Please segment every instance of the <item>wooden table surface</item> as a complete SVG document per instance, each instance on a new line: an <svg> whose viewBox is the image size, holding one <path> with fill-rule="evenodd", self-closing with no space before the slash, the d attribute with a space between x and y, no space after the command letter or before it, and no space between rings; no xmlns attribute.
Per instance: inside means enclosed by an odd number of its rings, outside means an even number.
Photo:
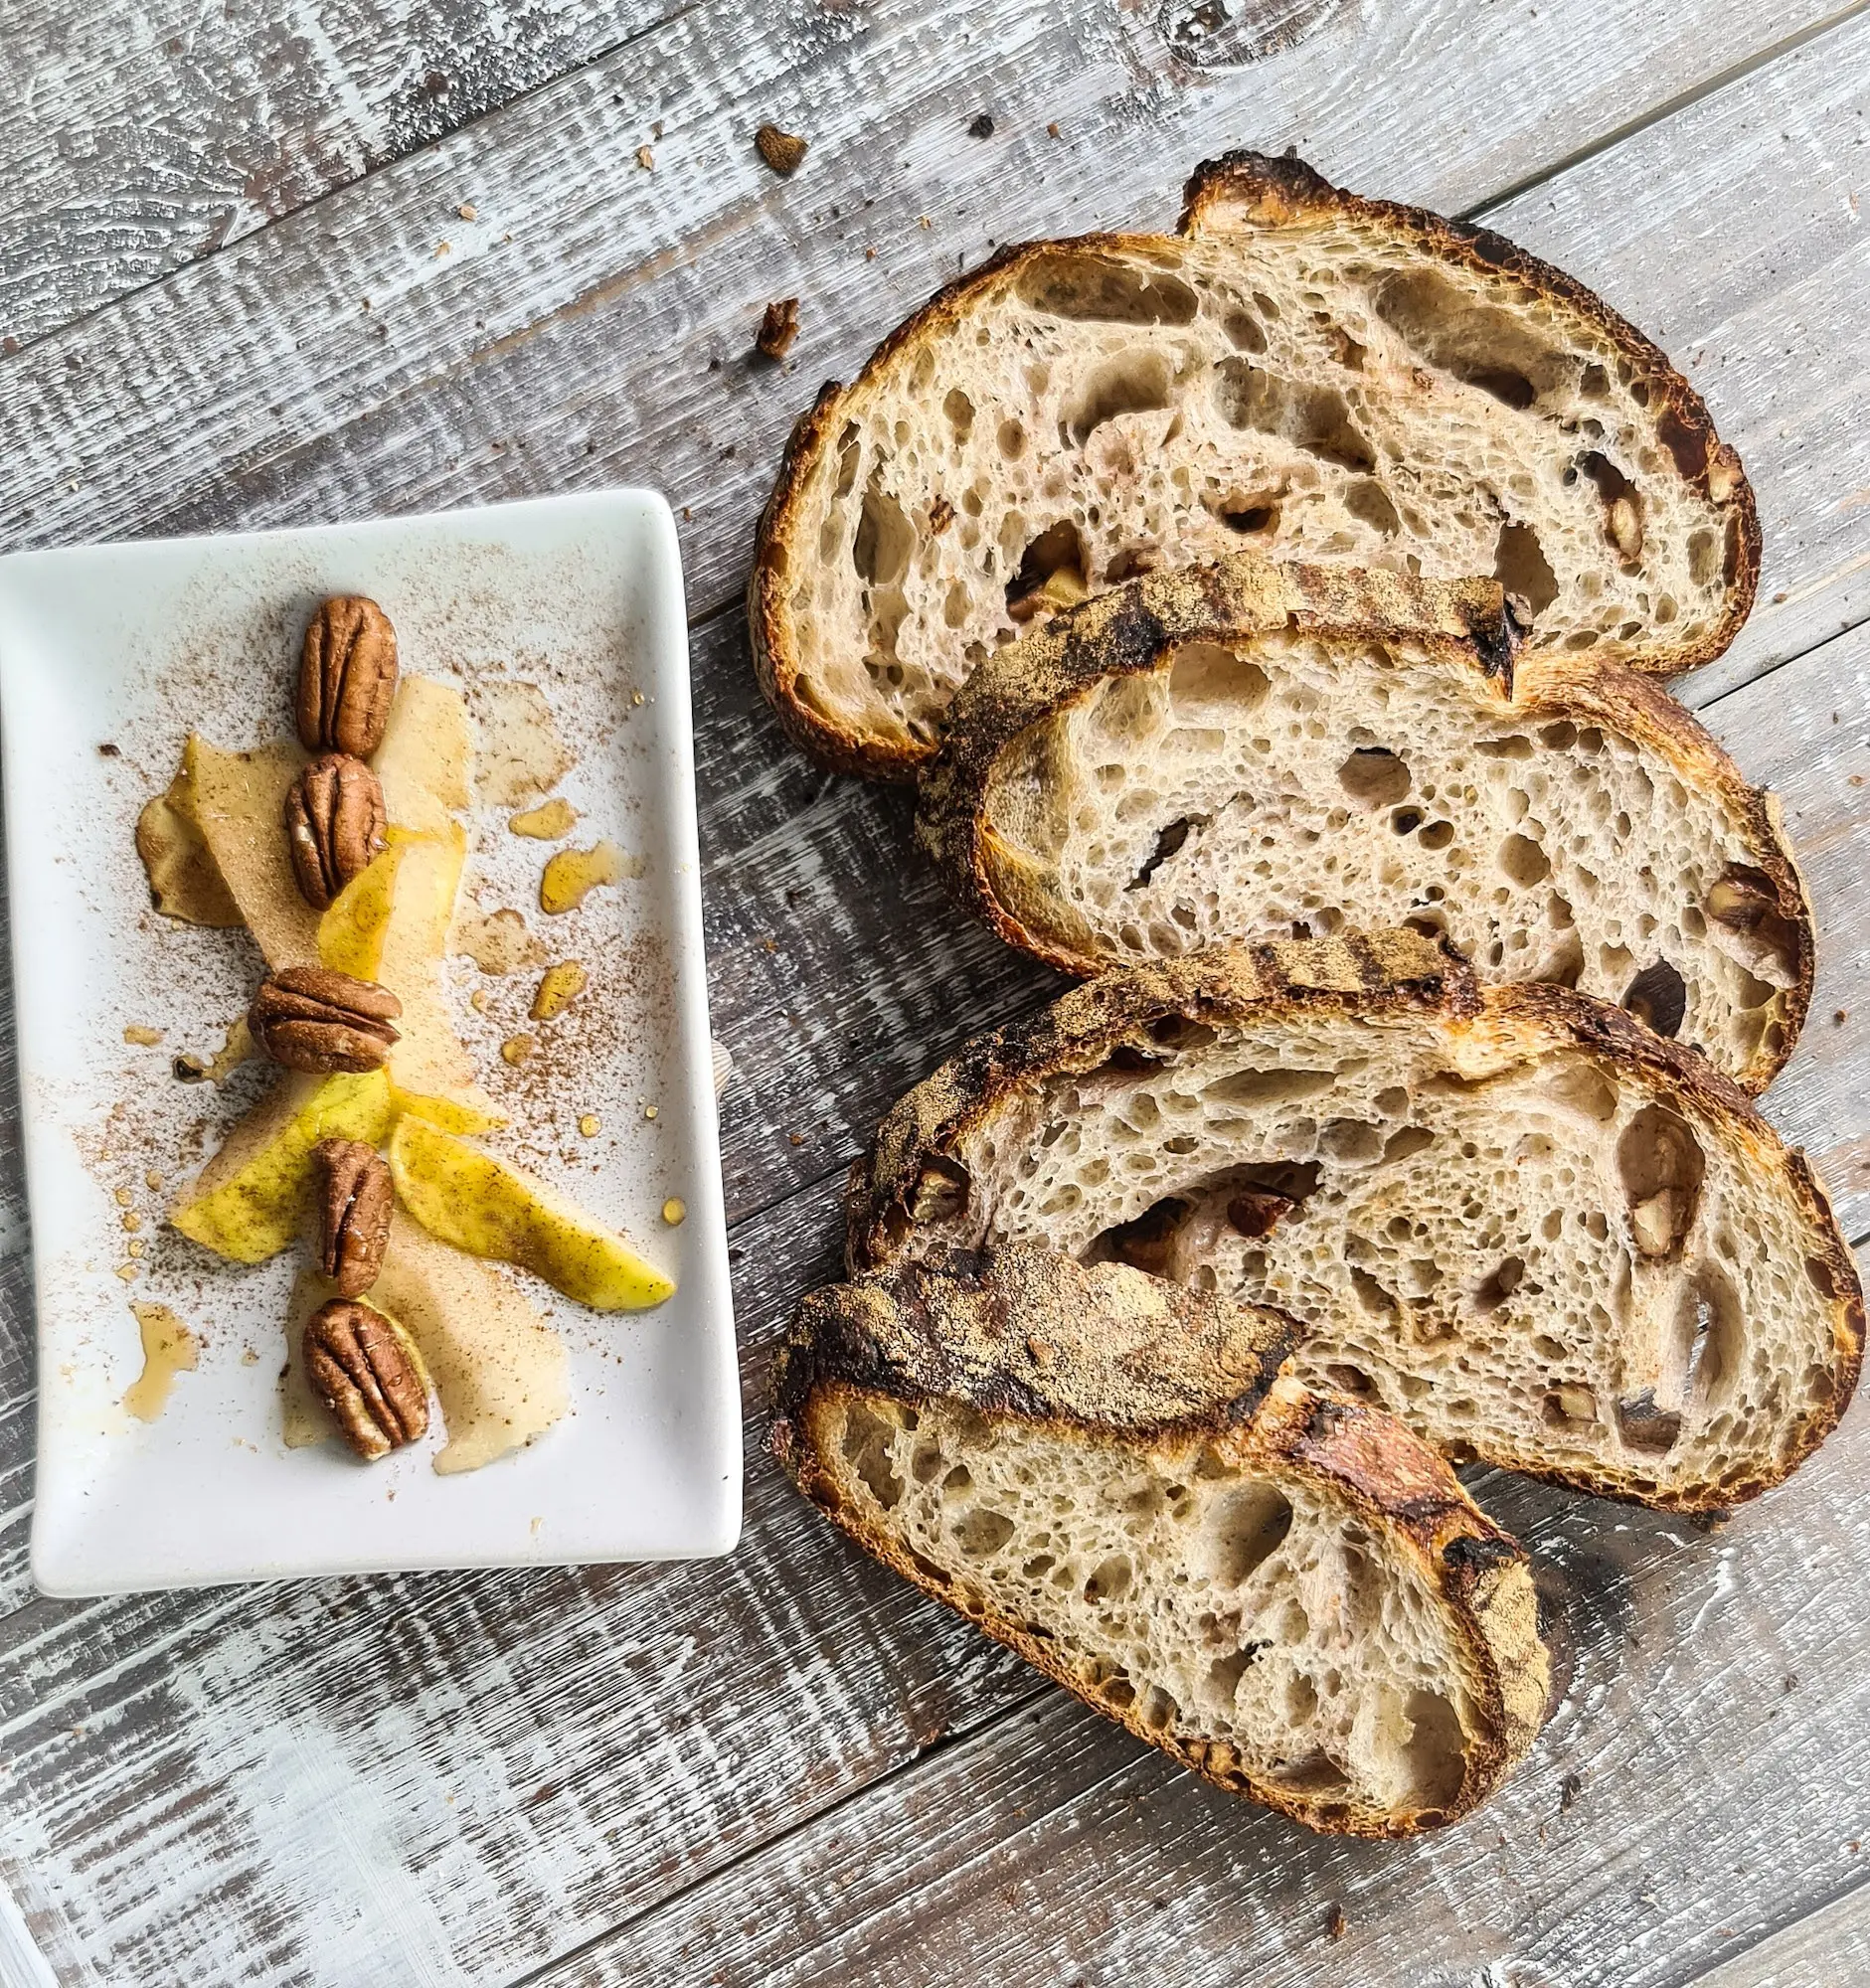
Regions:
<svg viewBox="0 0 1870 1988"><path fill-rule="evenodd" d="M1758 484L1768 549L1760 609L1730 656L1682 688L1752 775L1783 793L1824 931L1814 1018L1768 1110L1820 1163L1853 1240L1870 1232L1870 0L10 0L0 18L0 548L330 520L639 481L678 506L691 609L714 1026L738 1060L722 1128L747 1407L747 1532L731 1560L686 1566L358 1579L71 1603L37 1597L26 1569L33 1435L32 1313L10 1052L0 1151L0 1982L82 1984L1088 1983L1430 1983L1493 1988L1800 1987L1870 1981L1870 1416L1861 1407L1797 1480L1716 1532L1492 1477L1477 1494L1530 1544L1559 1606L1564 1697L1527 1764L1488 1809L1428 1841L1392 1847L1321 1841L1186 1777L848 1549L787 1489L763 1449L768 1356L801 1288L835 1273L838 1184L881 1107L970 1032L1035 1005L1050 985L955 914L907 853L905 798L817 772L782 743L752 682L739 603L754 522L791 417L936 285L1007 238L1171 222L1186 171L1226 146L1298 147L1341 183L1482 219L1594 285L1658 339L1702 390ZM783 369L748 363L763 305L795 294L802 330ZM765 118L812 141L794 179L768 173L750 139Z"/></svg>

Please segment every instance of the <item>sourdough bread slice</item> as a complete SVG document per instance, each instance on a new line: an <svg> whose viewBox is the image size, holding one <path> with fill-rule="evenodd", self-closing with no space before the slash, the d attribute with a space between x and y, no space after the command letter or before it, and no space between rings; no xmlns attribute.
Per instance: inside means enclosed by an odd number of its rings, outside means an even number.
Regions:
<svg viewBox="0 0 1870 1988"><path fill-rule="evenodd" d="M1084 1260L1109 1256L1224 1295L1287 1308L1310 1329L1293 1369L1306 1383L1356 1394L1396 1412L1443 1451L1676 1510L1725 1508L1783 1479L1832 1428L1856 1386L1864 1312L1854 1263L1810 1169L1702 1059L1652 1035L1619 1009L1550 985L1479 987L1463 964L1416 933L1401 931L1208 951L1181 962L1113 970L1067 994L1034 1020L978 1040L892 1108L851 1182L848 1259L860 1271L952 1248L1040 1242Z"/></svg>
<svg viewBox="0 0 1870 1988"><path fill-rule="evenodd" d="M907 777L933 752L953 690L1030 617L1146 570L1205 561L1238 548L1435 577L1493 574L1533 611L1536 650L1608 657L1666 675L1721 654L1745 620L1757 580L1759 538L1754 503L1736 454L1718 441L1702 401L1650 341L1575 281L1489 233L1335 189L1299 161L1240 153L1197 170L1177 237L1120 234L1011 248L942 292L885 341L850 388L828 387L794 432L761 529L749 599L755 665L793 738L830 763L876 776Z"/></svg>
<svg viewBox="0 0 1870 1988"><path fill-rule="evenodd" d="M1042 1251L1010 1250L983 1264L914 1265L807 1296L778 1371L774 1446L801 1489L858 1543L925 1590L948 1602L1088 1703L1221 1786L1251 1795L1321 1831L1399 1837L1448 1821L1479 1802L1532 1741L1547 1702L1548 1667L1526 1556L1473 1506L1444 1461L1388 1415L1273 1377L1290 1322L1108 1264L1089 1269Z"/></svg>
<svg viewBox="0 0 1870 1988"><path fill-rule="evenodd" d="M1494 581L1432 582L1338 568L1275 565L1244 553L1217 565L1152 576L1074 608L990 659L960 691L919 798L918 833L960 898L1010 942L1070 972L1189 953L1208 943L1406 923L1449 937L1485 981L1550 980L1625 1005L1753 1091L1763 1090L1788 1055L1807 1008L1813 972L1813 923L1775 797L1753 789L1713 740L1654 682L1590 655L1515 667L1515 633Z"/></svg>

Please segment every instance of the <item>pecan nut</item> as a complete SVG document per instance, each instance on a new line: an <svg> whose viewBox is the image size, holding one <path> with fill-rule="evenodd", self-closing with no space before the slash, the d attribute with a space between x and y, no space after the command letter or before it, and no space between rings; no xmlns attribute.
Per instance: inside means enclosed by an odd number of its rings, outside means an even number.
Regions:
<svg viewBox="0 0 1870 1988"><path fill-rule="evenodd" d="M382 742L397 684L398 665L396 633L387 615L374 601L362 596L336 596L321 603L305 629L296 703L298 737L308 751L341 751L361 757L370 755Z"/></svg>
<svg viewBox="0 0 1870 1988"><path fill-rule="evenodd" d="M355 1140L331 1137L315 1148L320 1185L319 1269L345 1299L361 1297L377 1279L387 1242L394 1201L393 1179L388 1165L371 1146Z"/></svg>
<svg viewBox="0 0 1870 1988"><path fill-rule="evenodd" d="M279 969L261 982L248 1014L254 1040L270 1059L290 1069L325 1075L366 1072L380 1068L400 1036L392 1022L402 1013L398 998L378 984L320 967L302 966Z"/></svg>
<svg viewBox="0 0 1870 1988"><path fill-rule="evenodd" d="M361 1456L370 1461L421 1438L428 1428L427 1385L418 1357L403 1331L377 1310L354 1300L338 1299L322 1305L306 1324L303 1345L304 1368L312 1388L336 1418L349 1444Z"/></svg>
<svg viewBox="0 0 1870 1988"><path fill-rule="evenodd" d="M351 880L363 871L386 846L387 816L381 785L375 773L361 760L346 753L332 752L311 760L288 790L284 806L284 823L290 856L301 895L313 910L325 910Z"/></svg>

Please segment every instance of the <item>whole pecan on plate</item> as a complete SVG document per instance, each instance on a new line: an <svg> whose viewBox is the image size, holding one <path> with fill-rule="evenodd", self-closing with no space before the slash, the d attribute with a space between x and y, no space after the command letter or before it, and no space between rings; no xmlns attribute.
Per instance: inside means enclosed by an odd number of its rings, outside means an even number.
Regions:
<svg viewBox="0 0 1870 1988"><path fill-rule="evenodd" d="M325 968L302 966L279 969L261 982L248 1014L254 1040L270 1059L286 1068L323 1075L366 1072L380 1068L400 1036L392 1021L402 1013L397 997L378 984Z"/></svg>
<svg viewBox="0 0 1870 1988"><path fill-rule="evenodd" d="M428 1425L427 1385L419 1361L401 1328L371 1307L351 1299L337 1299L320 1306L305 1326L303 1346L305 1373L313 1389L334 1415L352 1449L369 1461L423 1437Z"/></svg>
<svg viewBox="0 0 1870 1988"><path fill-rule="evenodd" d="M393 624L374 600L347 594L326 599L313 614L305 630L295 712L299 738L308 751L343 751L363 758L375 750L383 739L398 679L397 641Z"/></svg>
<svg viewBox="0 0 1870 1988"><path fill-rule="evenodd" d="M301 895L313 910L325 910L351 880L363 871L385 847L387 816L381 783L366 763L347 753L331 751L307 763L286 794L283 815L289 853Z"/></svg>
<svg viewBox="0 0 1870 1988"><path fill-rule="evenodd" d="M345 1299L361 1297L377 1279L387 1242L394 1201L392 1174L382 1157L369 1145L352 1139L332 1138L321 1141L313 1153L318 1170L320 1231L319 1269Z"/></svg>

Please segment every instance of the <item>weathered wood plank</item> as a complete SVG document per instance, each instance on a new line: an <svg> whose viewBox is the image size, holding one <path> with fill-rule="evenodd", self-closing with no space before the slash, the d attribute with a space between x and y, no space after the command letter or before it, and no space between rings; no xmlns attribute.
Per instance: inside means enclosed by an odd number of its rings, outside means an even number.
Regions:
<svg viewBox="0 0 1870 1988"><path fill-rule="evenodd" d="M186 0L144 0L132 10L76 8L67 0L14 0L0 52L0 78L13 112L0 139L0 336L12 350L257 230L616 47L674 9L672 4L601 5L597 0L503 0L482 7L453 0L301 0L284 8L207 10Z"/></svg>
<svg viewBox="0 0 1870 1988"><path fill-rule="evenodd" d="M0 367L0 401L20 434L49 438L23 462L0 526L7 541L262 523L488 497L628 475L659 479L694 513L686 547L697 604L720 603L740 585L748 528L784 429L816 374L848 371L884 328L998 235L1170 217L1179 179L1196 157L1246 135L1272 146L1300 137L1325 166L1357 183L1458 209L1538 172L1700 74L1823 17L1818 7L1600 8L1582 55L1561 10L1319 10L1308 41L1246 72L1191 72L1168 51L1153 11L1007 7L989 37L952 47L935 0L898 0L867 15L751 22L719 3L666 23L623 54L549 88ZM1536 230L1538 245L1589 272L1609 243L1634 237L1645 260L1616 298L1640 318L1670 317L1680 340L1709 338L1757 289L1737 295L1680 258L1672 236L1648 223L1656 161L1626 183L1606 178L1623 146L1576 167L1592 190L1571 233ZM1683 154L1706 155L1709 203L1759 164L1757 95L1790 92L1808 129L1847 143L1849 65L1863 31L1849 24L1673 117ZM809 107L815 151L796 180L778 184L747 152L744 111L780 93ZM789 371L754 371L745 359L762 304L777 290L803 297L805 331ZM665 123L652 174L638 170L614 96ZM1826 324L1845 321L1858 265L1836 248L1820 286ZM1787 212L1799 212L1799 174L1836 192L1837 168L1812 148L1783 161ZM483 216L438 258L434 218L471 190ZM1573 82L1564 117L1523 77L1562 66ZM1843 420L1770 443L1847 448ZM991 104L999 122L990 140L965 137L966 106ZM901 143L878 149L877 101L888 101ZM1410 88L1347 88L1346 78L1406 77ZM1679 282L1707 308L1678 315L1665 292Z"/></svg>
<svg viewBox="0 0 1870 1988"><path fill-rule="evenodd" d="M1695 1978L1696 1988L1829 1988L1833 1985L1870 1977L1870 1885L1861 1884L1800 1920Z"/></svg>
<svg viewBox="0 0 1870 1988"><path fill-rule="evenodd" d="M1061 1694L1051 1693L851 1801L541 1977L539 1988L603 1988L672 1980L718 1983L922 1982L959 1969L1009 1988L1069 1981L1285 1984L1404 1980L1426 1988L1468 1988L1477 1981L1642 1988L1678 1983L1863 1878L1870 1833L1870 1749L1854 1624L1870 1564L1870 1516L1851 1492L1870 1459L1870 1426L1860 1414L1796 1480L1718 1534L1490 1476L1476 1488L1490 1509L1529 1543L1556 1603L1564 1694L1530 1760L1486 1810L1434 1838L1390 1847L1319 1840L1204 1786ZM1331 1906L1344 1912L1343 1938L1328 1937ZM1787 1980L1854 1979L1846 1967Z"/></svg>

